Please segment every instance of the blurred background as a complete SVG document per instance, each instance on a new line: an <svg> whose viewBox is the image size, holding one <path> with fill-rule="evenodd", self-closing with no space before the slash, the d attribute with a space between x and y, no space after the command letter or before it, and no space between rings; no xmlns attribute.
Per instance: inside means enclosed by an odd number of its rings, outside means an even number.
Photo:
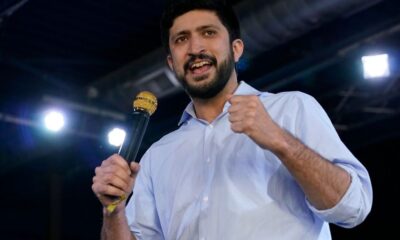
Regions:
<svg viewBox="0 0 400 240"><path fill-rule="evenodd" d="M159 99L159 108L152 117L140 150L139 157L154 142L167 133L175 129L181 114L189 100L165 65L165 54L161 48L158 23L165 1L145 0L67 0L0 0L0 210L0 239L30 240L42 239L61 240L98 239L102 220L101 207L91 190L94 168L119 148L109 143L109 131L115 128L124 129L129 123L128 116L134 96L141 90L151 90ZM326 110L343 141L369 170L374 189L374 202L372 212L364 223L354 229L348 230L332 226L333 239L364 239L379 231L380 238L385 239L397 235L397 230L388 219L396 219L398 211L395 199L399 192L395 166L399 160L400 136L399 117L400 107L400 0L233 0L235 10L240 17L246 54L238 65L239 77L258 89L273 92L300 90L315 97Z"/></svg>

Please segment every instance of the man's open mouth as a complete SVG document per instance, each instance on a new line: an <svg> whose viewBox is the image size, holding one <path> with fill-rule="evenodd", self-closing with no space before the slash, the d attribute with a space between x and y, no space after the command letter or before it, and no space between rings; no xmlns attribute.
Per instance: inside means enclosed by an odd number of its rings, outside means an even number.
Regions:
<svg viewBox="0 0 400 240"><path fill-rule="evenodd" d="M213 64L211 61L205 60L199 60L201 61L193 62L193 63L189 65L189 70L194 74L200 74L205 72L209 69L210 69Z"/></svg>
<svg viewBox="0 0 400 240"><path fill-rule="evenodd" d="M188 62L184 65L185 73L186 74L190 72L191 74L196 75L200 75L205 73L214 65L216 65L217 61L214 57L201 53L202 54L192 55Z"/></svg>

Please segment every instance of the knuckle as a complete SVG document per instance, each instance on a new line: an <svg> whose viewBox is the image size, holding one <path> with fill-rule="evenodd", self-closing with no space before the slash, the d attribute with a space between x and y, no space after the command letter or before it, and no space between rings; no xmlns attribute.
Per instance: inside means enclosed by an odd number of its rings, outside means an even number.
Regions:
<svg viewBox="0 0 400 240"><path fill-rule="evenodd" d="M104 176L103 179L104 182L109 183L112 181L112 176L111 178L110 174L108 174Z"/></svg>
<svg viewBox="0 0 400 240"><path fill-rule="evenodd" d="M256 113L255 111L248 111L246 114L246 116L251 118L255 117Z"/></svg>
<svg viewBox="0 0 400 240"><path fill-rule="evenodd" d="M116 164L118 161L119 155L118 154L115 154L111 155L108 159L109 163L114 164Z"/></svg>
<svg viewBox="0 0 400 240"><path fill-rule="evenodd" d="M112 164L114 164L116 161L115 154L114 154L109 158L109 162Z"/></svg>
<svg viewBox="0 0 400 240"><path fill-rule="evenodd" d="M252 101L249 101L248 106L249 107L252 109L256 108L257 104L257 102L256 101L252 99Z"/></svg>
<svg viewBox="0 0 400 240"><path fill-rule="evenodd" d="M98 192L101 193L106 193L108 188L108 186L106 185L100 185L98 188Z"/></svg>
<svg viewBox="0 0 400 240"><path fill-rule="evenodd" d="M93 184L92 187L92 191L97 194L99 194L101 191L101 187L97 184Z"/></svg>
<svg viewBox="0 0 400 240"><path fill-rule="evenodd" d="M109 172L116 172L117 171L117 167L115 165L111 165L110 167L109 165Z"/></svg>
<svg viewBox="0 0 400 240"><path fill-rule="evenodd" d="M109 163L109 159L105 159L107 160L103 160L100 166L101 167L97 167L100 168L105 166Z"/></svg>

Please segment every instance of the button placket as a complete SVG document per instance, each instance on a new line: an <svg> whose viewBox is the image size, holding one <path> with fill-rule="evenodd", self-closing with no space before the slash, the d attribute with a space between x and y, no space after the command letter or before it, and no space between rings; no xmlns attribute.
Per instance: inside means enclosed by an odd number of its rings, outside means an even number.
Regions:
<svg viewBox="0 0 400 240"><path fill-rule="evenodd" d="M210 197L209 199L210 186L212 182L213 173L214 173L213 167L211 163L211 156L213 145L213 139L214 127L211 123L204 127L204 145L203 154L205 167L204 170L206 184L201 196L200 201L200 206L201 210L199 221L199 235L202 236L198 239L206 239L207 234L206 227L207 223L207 219L209 216L208 208L209 204Z"/></svg>

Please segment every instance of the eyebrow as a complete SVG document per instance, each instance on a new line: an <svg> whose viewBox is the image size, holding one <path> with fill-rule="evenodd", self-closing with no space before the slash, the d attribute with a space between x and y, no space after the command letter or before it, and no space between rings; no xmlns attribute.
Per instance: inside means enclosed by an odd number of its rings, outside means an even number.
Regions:
<svg viewBox="0 0 400 240"><path fill-rule="evenodd" d="M198 32L203 30L212 28L213 29L217 29L217 30L221 28L216 25L211 24L209 25L205 25L197 27L197 28L194 30ZM171 35L171 37L172 39L178 36L187 34L191 31L187 30L183 30L173 35Z"/></svg>
<svg viewBox="0 0 400 240"><path fill-rule="evenodd" d="M196 27L196 31L200 31L206 29L212 28L217 29L219 29L219 27L215 25L214 25L210 24L212 25L207 25L201 26L197 28Z"/></svg>

